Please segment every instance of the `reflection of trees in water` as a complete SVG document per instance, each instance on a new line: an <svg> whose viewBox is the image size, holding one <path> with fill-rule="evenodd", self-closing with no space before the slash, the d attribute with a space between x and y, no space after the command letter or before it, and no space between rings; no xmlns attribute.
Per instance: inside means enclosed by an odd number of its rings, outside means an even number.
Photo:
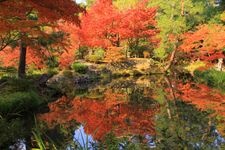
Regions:
<svg viewBox="0 0 225 150"><path fill-rule="evenodd" d="M88 89L84 96L71 99L64 97L53 103L49 104L50 112L39 116L40 120L45 120L50 126L54 126L57 124L66 124L74 120L76 120L85 125L84 128L86 134L92 135L94 139L101 140L112 130L116 137L123 137L125 136L132 137L132 135L142 135L143 138L146 135L154 135L153 139L156 143L157 149L168 149L197 148L199 147L204 148L211 148L218 136L215 135L216 130L212 130L214 120L209 118L209 113L200 111L200 109L206 109L207 104L214 104L215 102L219 105L224 97L216 91L208 89L201 85L174 83L176 82L165 79L159 77L157 80L149 82L147 87L142 84L137 84L132 81L115 82L111 83L106 86L101 85L94 88ZM190 102L196 105L196 106L177 100L177 98ZM219 111L223 107L218 107L214 109Z"/></svg>
<svg viewBox="0 0 225 150"><path fill-rule="evenodd" d="M157 132L156 137L157 148L162 149L183 149L187 148L200 149L211 149L221 145L224 146L225 141L216 129L214 124L215 120L214 118L213 120L210 113L202 110L207 110L211 104L212 107L217 101L217 104L221 104L221 102L225 100L225 97L217 91L211 89L204 85L199 85L192 83L188 83L184 84L180 83L172 82L172 84L168 78L165 80L168 86L164 90L160 90L165 92L164 97L164 103L161 103L160 112L157 116L156 123ZM217 111L218 111L218 108L210 107ZM178 100L177 98L181 99L183 100Z"/></svg>
<svg viewBox="0 0 225 150"><path fill-rule="evenodd" d="M219 91L211 88L203 84L186 83L186 84L181 83L177 83L175 88L176 92L175 91L176 96L183 100L183 101L194 104L198 109L205 110L211 110L215 113L211 114L211 118L220 118L217 126L219 131L223 134L225 134L225 106L225 95L220 93Z"/></svg>
<svg viewBox="0 0 225 150"><path fill-rule="evenodd" d="M74 129L78 127L79 125L77 122L73 121L69 122L65 124L57 124L54 126L50 127L44 122L42 122L38 121L33 129L32 146L32 148L37 147L38 147L41 149L47 149L51 150L66 149L70 145L74 145L73 136ZM41 148L40 146L41 143Z"/></svg>
<svg viewBox="0 0 225 150"><path fill-rule="evenodd" d="M154 106L156 105L156 101L151 98L151 90L148 88L134 88L132 89L131 90L131 91L128 96L129 98L129 103L135 106L138 106L146 109L150 109L150 106Z"/></svg>
<svg viewBox="0 0 225 150"><path fill-rule="evenodd" d="M158 106L156 105L152 106L151 109L143 109L142 106L129 104L124 98L126 94L121 94L113 93L108 89L104 94L104 100L100 100L84 98L76 98L72 100L69 100L65 97L64 97L57 101L49 105L50 109L50 112L46 114L40 115L39 118L46 121L51 125L55 123L59 123L58 124L70 122L72 120L76 120L81 123L85 124L85 132L91 134L96 139L101 139L108 133L109 133L112 129L116 136L123 136L129 134L145 135L146 134L154 134L154 116ZM71 107L66 109L60 107L68 102Z"/></svg>
<svg viewBox="0 0 225 150"><path fill-rule="evenodd" d="M212 125L210 120L208 117L209 114L206 112L202 112L197 109L192 105L181 101L175 101L175 103L171 101L169 103L169 107L174 109L170 109L171 111L171 118L169 117L167 112L166 107L161 107L161 110L159 114L157 114L156 125L156 133L157 131L156 137L157 141L156 141L158 149L172 149L193 148L198 144L205 144L200 147L204 148L208 147L208 149L215 139L216 138L211 135L211 127Z"/></svg>
<svg viewBox="0 0 225 150"><path fill-rule="evenodd" d="M18 139L22 139L27 136L29 135L31 129L30 124L33 124L29 122L31 120L28 120L29 124L24 121L21 119L13 119L9 121L5 119L0 117L0 149L7 149L9 148L5 146L8 146L12 144L18 140Z"/></svg>

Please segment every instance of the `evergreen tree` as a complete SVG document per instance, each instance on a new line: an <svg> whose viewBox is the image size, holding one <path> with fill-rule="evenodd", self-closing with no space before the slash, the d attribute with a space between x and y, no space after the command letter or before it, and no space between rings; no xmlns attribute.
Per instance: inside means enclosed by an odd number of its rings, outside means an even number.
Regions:
<svg viewBox="0 0 225 150"><path fill-rule="evenodd" d="M180 36L185 32L194 28L196 25L204 23L211 19L211 17L215 15L216 11L215 7L213 2L209 0L172 0L166 1L162 0L158 0L156 1L151 1L149 2L149 6L153 6L158 7L158 11L157 18L158 29L160 30L159 36L160 42L159 46L155 51L155 57L160 59L161 63L162 62L170 55L170 60L165 63L165 65L164 70L168 70L170 67L174 59L177 48L180 44Z"/></svg>

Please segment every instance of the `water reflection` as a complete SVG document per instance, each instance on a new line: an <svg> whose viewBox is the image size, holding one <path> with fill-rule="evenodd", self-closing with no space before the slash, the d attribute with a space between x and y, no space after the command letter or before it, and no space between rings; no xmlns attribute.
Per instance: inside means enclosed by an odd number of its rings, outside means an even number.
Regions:
<svg viewBox="0 0 225 150"><path fill-rule="evenodd" d="M14 144L10 146L9 145L9 150L26 150L26 141L23 139L18 139L20 140L16 140L18 141Z"/></svg>
<svg viewBox="0 0 225 150"><path fill-rule="evenodd" d="M116 149L125 149L134 144L139 144L137 149L147 149L151 148L162 149L214 149L222 146L225 141L221 134L224 133L224 119L217 120L218 115L225 117L224 111L225 95L204 85L191 83L184 83L177 81L171 81L162 77L158 77L153 79L120 79L104 85L98 85L89 88L83 93L78 96L71 98L64 96L55 102L49 104L50 112L38 115L39 120L46 122L49 128L53 128L60 124L68 124L73 121L80 123L79 126L69 127L75 129L73 139L78 146L90 149L96 149L104 143L103 147L107 149L107 141L106 137L112 133L117 139L127 139L125 140L111 140L109 143L116 145ZM214 110L216 113L211 113L208 109ZM67 146L67 149L73 149L73 146ZM72 93L77 93L78 88Z"/></svg>
<svg viewBox="0 0 225 150"><path fill-rule="evenodd" d="M80 127L74 131L73 141L78 144L76 148L78 149L83 149L94 150L100 148L100 143L98 141L94 140L92 136L85 133L83 125L79 126ZM146 141L147 144L149 148L156 148L156 143L154 142L154 138L150 135L145 135L142 140ZM129 138L129 142L136 144L140 143L140 139L141 140L139 136L132 136ZM124 150L128 144L128 141L120 141L117 148L119 150ZM76 147L70 146L69 147L68 145L67 150L74 150L75 148Z"/></svg>
<svg viewBox="0 0 225 150"><path fill-rule="evenodd" d="M131 134L138 135L148 134L152 135L155 134L154 125L154 116L158 109L158 105L153 103L149 107L149 109L145 109L138 105L130 104L127 100L127 96L123 94L115 94L110 91L105 91L104 99L98 100L99 99L81 98L75 98L72 100L63 97L56 102L49 105L50 109L49 113L41 115L39 119L45 120L49 123L49 127L55 124L64 124L74 120L83 124L85 124L84 129L87 134L90 134L95 138L93 139L102 140L106 134L111 132L113 130L114 134L118 137L127 135Z"/></svg>
<svg viewBox="0 0 225 150"><path fill-rule="evenodd" d="M176 92L176 96L183 100L183 101L191 103L201 110L210 110L214 112L212 115L212 117L217 118L219 125L217 126L219 131L224 134L225 132L225 95L220 93L219 91L208 87L208 86L201 84L188 83L184 84L183 83L180 83L176 84L178 90Z"/></svg>
<svg viewBox="0 0 225 150"><path fill-rule="evenodd" d="M94 150L97 146L97 141L94 140L92 136L85 133L84 128L81 124L81 126L79 128L74 131L73 141L79 145L76 146L80 149L85 149ZM70 144L67 148L67 150L73 150L74 148L74 146L73 148Z"/></svg>

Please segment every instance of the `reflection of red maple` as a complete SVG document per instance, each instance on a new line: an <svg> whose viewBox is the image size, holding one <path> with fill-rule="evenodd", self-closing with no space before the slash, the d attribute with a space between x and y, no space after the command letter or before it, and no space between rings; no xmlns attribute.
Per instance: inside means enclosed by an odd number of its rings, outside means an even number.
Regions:
<svg viewBox="0 0 225 150"><path fill-rule="evenodd" d="M225 95L219 93L219 91L215 90L214 90L203 84L194 85L194 84L187 83L186 85L180 84L179 83L178 88L181 93L181 94L178 95L180 96L182 100L190 102L196 105L198 108L203 109L212 109L216 111L218 113L224 116L225 116L225 107L222 106L223 103L225 103Z"/></svg>
<svg viewBox="0 0 225 150"><path fill-rule="evenodd" d="M66 97L63 97L57 101L49 105L50 109L50 112L39 116L39 119L46 121L50 126L54 123L67 123L70 121L75 120L85 125L85 130L87 134L93 135L94 139L101 140L108 132L113 131L116 136L123 136L129 134L136 134L140 135L149 134L153 135L155 133L154 128L153 118L157 109L153 108L144 110L141 108L128 104L125 99L125 95L121 94L117 94L107 91L105 94L104 100L98 100L83 98L76 98L70 102ZM68 108L65 107L68 106Z"/></svg>
<svg viewBox="0 0 225 150"><path fill-rule="evenodd" d="M178 92L176 94L179 98L187 102L189 102L193 104L198 108L202 110L206 110L210 109L215 111L214 115L216 116L220 116L225 117L225 95L220 93L218 90L212 89L207 86L203 84L195 84L191 83L183 84L181 83L177 85ZM219 128L222 134L225 130L224 125L222 128ZM223 120L221 123L224 124Z"/></svg>

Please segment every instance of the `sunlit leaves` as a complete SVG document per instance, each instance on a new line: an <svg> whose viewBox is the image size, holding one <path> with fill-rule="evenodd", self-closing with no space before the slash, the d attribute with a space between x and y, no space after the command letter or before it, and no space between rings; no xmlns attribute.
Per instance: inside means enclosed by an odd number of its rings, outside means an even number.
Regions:
<svg viewBox="0 0 225 150"><path fill-rule="evenodd" d="M186 52L187 52L191 55L192 53L192 59L200 58L200 59L208 61L214 60L220 58L225 58L225 56L223 52L223 50L225 46L225 27L222 25L217 24L213 24L211 25L203 25L199 26L197 30L194 32L186 33L184 36L184 40L182 46L181 44L181 49Z"/></svg>

